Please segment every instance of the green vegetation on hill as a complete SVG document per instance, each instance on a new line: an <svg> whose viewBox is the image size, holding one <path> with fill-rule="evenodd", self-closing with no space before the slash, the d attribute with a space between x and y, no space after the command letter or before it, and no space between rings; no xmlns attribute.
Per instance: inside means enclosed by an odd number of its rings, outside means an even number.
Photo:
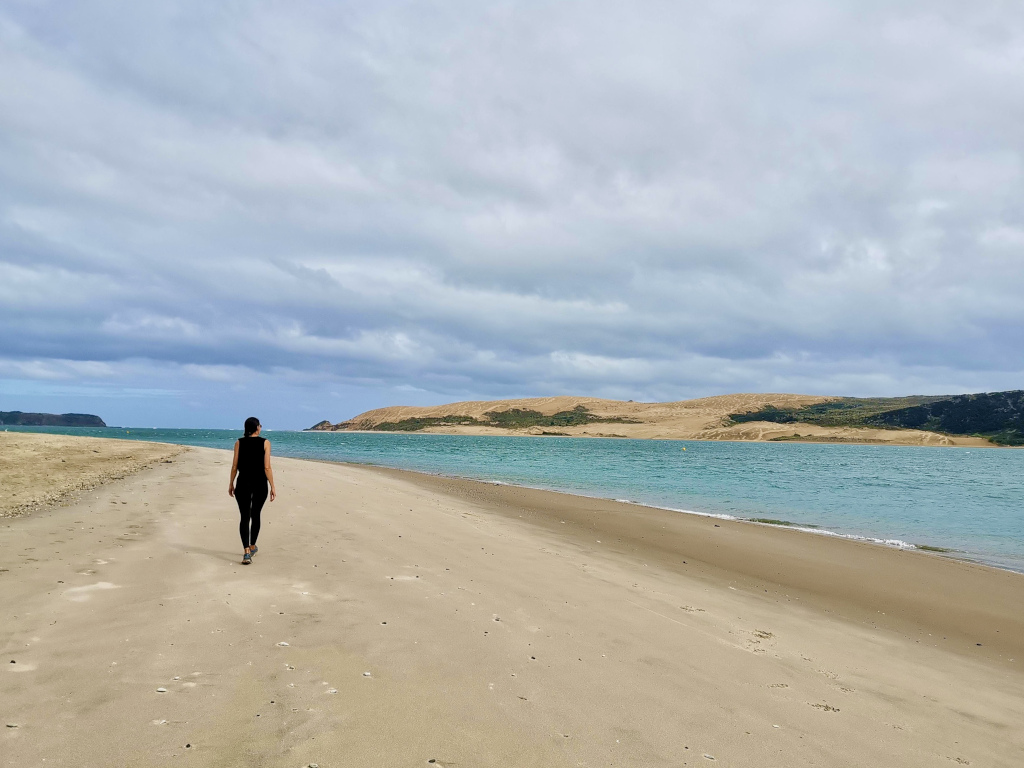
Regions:
<svg viewBox="0 0 1024 768"><path fill-rule="evenodd" d="M492 411L485 413L483 420L466 415L455 415L440 417L415 417L392 422L384 422L367 428L374 431L391 431L412 432L431 427L458 426L470 425L495 427L506 429L522 429L534 427L563 427L584 425L594 423L640 423L636 420L620 417L598 417L581 405L571 409L546 416L538 411L516 408L503 411Z"/></svg>
<svg viewBox="0 0 1024 768"><path fill-rule="evenodd" d="M885 412L943 400L945 396L913 396L897 398L841 398L795 409L781 409L769 404L759 411L733 414L730 417L734 424L755 421L766 421L776 423L806 423L832 427L843 426L864 426L866 419Z"/></svg>
<svg viewBox="0 0 1024 768"><path fill-rule="evenodd" d="M584 406L580 405L571 410L558 412L551 415L545 415L533 410L513 409L502 411L493 411L485 413L486 421L480 422L489 426L511 429L517 429L533 427L558 427L577 426L595 423L639 423L638 420L621 417L598 417L589 412Z"/></svg>
<svg viewBox="0 0 1024 768"><path fill-rule="evenodd" d="M442 426L451 426L473 424L480 423L471 416L454 415L442 417L417 417L405 419L395 422L384 422L367 428L374 431L418 431L429 427Z"/></svg>
<svg viewBox="0 0 1024 768"><path fill-rule="evenodd" d="M947 434L981 436L999 445L1024 445L1024 391L1016 391L948 396L918 396L899 398L843 398L794 409L784 409L769 405L758 411L731 414L732 423L763 421L782 424L805 423L826 426L876 427L917 429Z"/></svg>
<svg viewBox="0 0 1024 768"><path fill-rule="evenodd" d="M986 437L994 443L1005 445L1024 445L1024 390L960 395L927 404L897 409L872 417L868 423L879 426L920 429L953 434L974 434Z"/></svg>
<svg viewBox="0 0 1024 768"><path fill-rule="evenodd" d="M0 425L19 426L52 426L103 427L107 426L100 417L94 415L70 413L64 414L28 413L17 411L10 412L0 412Z"/></svg>

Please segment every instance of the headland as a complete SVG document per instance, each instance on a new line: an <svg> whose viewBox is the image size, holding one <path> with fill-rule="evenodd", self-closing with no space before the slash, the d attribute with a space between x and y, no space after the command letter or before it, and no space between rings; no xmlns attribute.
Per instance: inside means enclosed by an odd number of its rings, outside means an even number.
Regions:
<svg viewBox="0 0 1024 768"><path fill-rule="evenodd" d="M487 401L469 401L429 407L395 406L368 411L342 422L321 421L310 429L322 431L378 431L489 435L517 435L707 440L784 441L959 446L1024 445L1024 390L966 395L877 398L830 397L793 394L735 394L664 403L645 403L569 396Z"/></svg>

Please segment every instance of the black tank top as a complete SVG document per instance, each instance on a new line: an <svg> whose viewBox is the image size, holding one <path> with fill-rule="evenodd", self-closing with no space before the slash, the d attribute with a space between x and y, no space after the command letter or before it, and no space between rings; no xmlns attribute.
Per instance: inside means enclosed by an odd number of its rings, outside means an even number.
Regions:
<svg viewBox="0 0 1024 768"><path fill-rule="evenodd" d="M255 482L266 481L265 466L265 439L261 437L243 437L238 440L239 449L238 456L238 462L239 482Z"/></svg>

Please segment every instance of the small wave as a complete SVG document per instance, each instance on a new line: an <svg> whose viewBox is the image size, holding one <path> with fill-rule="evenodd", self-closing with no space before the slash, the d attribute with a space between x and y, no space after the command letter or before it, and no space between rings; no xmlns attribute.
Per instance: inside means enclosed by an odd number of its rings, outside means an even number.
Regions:
<svg viewBox="0 0 1024 768"><path fill-rule="evenodd" d="M636 505L640 506L691 515L732 521L740 519L735 516L723 513L717 513L698 511L694 510L655 505L627 499L614 499L617 502Z"/></svg>
<svg viewBox="0 0 1024 768"><path fill-rule="evenodd" d="M917 547L910 543L899 539L886 539L860 535L843 533L822 529L817 529L798 527L794 527L795 529L827 536L858 541L862 541L901 549L917 549Z"/></svg>
<svg viewBox="0 0 1024 768"><path fill-rule="evenodd" d="M685 509L666 507L656 507L670 511L685 514L711 518L731 521L735 521L740 519L735 516L723 513L711 513Z"/></svg>
<svg viewBox="0 0 1024 768"><path fill-rule="evenodd" d="M919 548L913 544L899 539L886 539L854 534L843 533L806 525L792 524L780 524L766 523L762 521L741 518L740 521L760 525L767 525L773 527L783 527L787 529L825 536L865 542L888 546L893 548L914 550Z"/></svg>

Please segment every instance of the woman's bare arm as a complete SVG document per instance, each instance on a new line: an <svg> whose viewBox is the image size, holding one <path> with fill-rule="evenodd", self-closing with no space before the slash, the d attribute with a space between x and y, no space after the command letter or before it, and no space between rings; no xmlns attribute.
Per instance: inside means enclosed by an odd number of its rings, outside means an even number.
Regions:
<svg viewBox="0 0 1024 768"><path fill-rule="evenodd" d="M238 465L239 443L236 439L234 446L234 453L230 473L228 492L230 496L234 497L234 483L237 472Z"/></svg>
<svg viewBox="0 0 1024 768"><path fill-rule="evenodd" d="M265 445L265 452L264 463L265 473L268 479L270 486L270 501L274 501L276 497L276 491L273 474L271 466L271 445L269 440L266 440Z"/></svg>

